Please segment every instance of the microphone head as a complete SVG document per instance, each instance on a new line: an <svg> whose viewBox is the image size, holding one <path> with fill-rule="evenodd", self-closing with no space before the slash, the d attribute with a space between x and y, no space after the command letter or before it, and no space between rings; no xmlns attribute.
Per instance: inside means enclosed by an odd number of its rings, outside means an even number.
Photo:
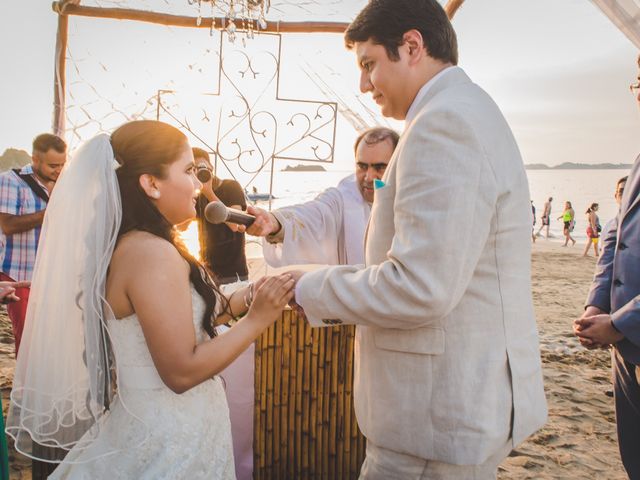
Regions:
<svg viewBox="0 0 640 480"><path fill-rule="evenodd" d="M207 221L213 224L218 224L223 223L228 219L228 214L227 207L220 201L215 201L206 205L204 212L204 216Z"/></svg>

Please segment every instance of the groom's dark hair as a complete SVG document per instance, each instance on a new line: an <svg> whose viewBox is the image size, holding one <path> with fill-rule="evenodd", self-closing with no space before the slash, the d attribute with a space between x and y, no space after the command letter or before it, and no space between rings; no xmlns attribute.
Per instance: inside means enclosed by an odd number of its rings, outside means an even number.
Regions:
<svg viewBox="0 0 640 480"><path fill-rule="evenodd" d="M345 45L350 50L356 42L364 42L371 40L375 43L385 47L389 59L395 61L399 60L398 47L403 44L403 35L408 31L414 29L420 32L427 52L432 58L456 65L458 61L458 51L456 34L444 10L437 0L371 0L348 27L345 33Z"/></svg>

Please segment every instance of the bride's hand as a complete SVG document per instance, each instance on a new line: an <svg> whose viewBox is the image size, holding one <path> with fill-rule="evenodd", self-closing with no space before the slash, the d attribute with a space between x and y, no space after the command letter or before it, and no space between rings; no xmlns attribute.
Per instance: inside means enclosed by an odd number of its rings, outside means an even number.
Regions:
<svg viewBox="0 0 640 480"><path fill-rule="evenodd" d="M294 281L289 273L277 276L268 277L255 285L254 298L247 315L262 323L265 329L281 316L281 313L294 294Z"/></svg>

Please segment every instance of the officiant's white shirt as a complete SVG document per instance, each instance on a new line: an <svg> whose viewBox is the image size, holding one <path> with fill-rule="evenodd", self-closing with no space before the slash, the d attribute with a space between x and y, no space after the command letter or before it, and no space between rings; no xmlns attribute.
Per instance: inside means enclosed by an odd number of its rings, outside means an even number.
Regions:
<svg viewBox="0 0 640 480"><path fill-rule="evenodd" d="M265 260L270 266L279 267L288 265L312 263L334 265L348 265L364 264L364 234L371 210L370 204L364 200L358 188L355 173L342 180L336 188L329 188L310 202L277 210L273 213L281 224L284 231L284 242L272 244L263 238L263 252Z"/></svg>

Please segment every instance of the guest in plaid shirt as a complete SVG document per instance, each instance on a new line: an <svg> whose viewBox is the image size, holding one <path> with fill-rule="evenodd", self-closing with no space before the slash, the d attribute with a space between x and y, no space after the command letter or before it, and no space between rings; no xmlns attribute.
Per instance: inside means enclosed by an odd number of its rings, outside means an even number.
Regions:
<svg viewBox="0 0 640 480"><path fill-rule="evenodd" d="M49 195L66 161L66 144L60 137L50 134L41 134L34 139L32 154L32 164L20 169L10 170L0 174L0 227L4 236L4 254L1 267L0 280L13 281L31 281L40 232ZM15 339L17 356L25 318L29 293L29 287L16 288L16 296L21 299L7 306L7 310L12 323Z"/></svg>

